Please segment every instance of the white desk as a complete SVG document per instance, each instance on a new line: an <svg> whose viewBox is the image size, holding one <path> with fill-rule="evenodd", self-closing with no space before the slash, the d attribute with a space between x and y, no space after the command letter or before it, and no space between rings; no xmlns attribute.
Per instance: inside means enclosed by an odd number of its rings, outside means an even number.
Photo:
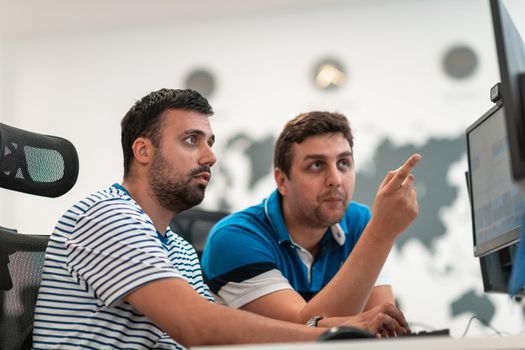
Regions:
<svg viewBox="0 0 525 350"><path fill-rule="evenodd" d="M249 345L238 345L199 347L191 348L197 350L219 350L223 349L244 350L344 350L352 349L365 350L504 350L525 349L525 335L519 336L496 337L484 338L470 338L456 339L440 337L421 337L374 340L334 341L321 343L317 342L303 343L273 344Z"/></svg>

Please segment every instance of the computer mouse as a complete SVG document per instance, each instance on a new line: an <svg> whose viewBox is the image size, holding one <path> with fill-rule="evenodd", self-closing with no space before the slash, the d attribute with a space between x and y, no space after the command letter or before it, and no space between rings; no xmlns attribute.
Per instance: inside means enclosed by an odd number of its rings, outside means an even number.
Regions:
<svg viewBox="0 0 525 350"><path fill-rule="evenodd" d="M320 335L319 340L320 341L343 340L348 339L360 339L375 338L375 336L365 330L354 327L343 326L339 327L333 327L327 330L327 331Z"/></svg>

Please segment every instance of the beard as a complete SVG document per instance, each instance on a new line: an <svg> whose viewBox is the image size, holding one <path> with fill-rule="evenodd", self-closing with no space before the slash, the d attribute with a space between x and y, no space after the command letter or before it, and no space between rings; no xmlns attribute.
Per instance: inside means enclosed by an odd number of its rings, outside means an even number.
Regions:
<svg viewBox="0 0 525 350"><path fill-rule="evenodd" d="M337 210L339 211L327 210L320 207L316 207L313 212L312 218L308 219L316 223L312 226L323 227L328 227L341 221L345 214L345 210Z"/></svg>
<svg viewBox="0 0 525 350"><path fill-rule="evenodd" d="M180 212L200 204L204 198L206 186L202 184L191 184L194 175L204 172L211 173L210 167L206 166L200 167L191 171L186 175L176 171L172 167L165 159L158 149L155 153L149 172L149 184L152 191L153 195L163 207L175 213Z"/></svg>
<svg viewBox="0 0 525 350"><path fill-rule="evenodd" d="M302 204L297 203L297 208L303 208L299 210L301 219L301 221L305 222L308 226L320 228L325 228L337 223L342 220L349 204L349 200L345 192L341 190L337 190L335 191L328 191L319 196L318 200L322 203L318 204L320 205L310 206L305 205L304 201ZM332 203L323 201L328 197L335 197L340 200Z"/></svg>

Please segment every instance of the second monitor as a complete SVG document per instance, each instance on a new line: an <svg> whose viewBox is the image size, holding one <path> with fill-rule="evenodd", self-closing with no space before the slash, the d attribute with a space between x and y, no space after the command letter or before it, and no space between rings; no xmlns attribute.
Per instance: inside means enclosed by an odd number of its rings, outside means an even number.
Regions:
<svg viewBox="0 0 525 350"><path fill-rule="evenodd" d="M525 198L511 176L508 143L506 129L505 109L500 98L493 107L466 130L468 163L469 169L468 175L469 191L471 205L474 251L474 255L479 257L485 291L506 293L516 251L516 246L520 237L521 221L523 217L525 206Z"/></svg>
<svg viewBox="0 0 525 350"><path fill-rule="evenodd" d="M480 257L515 243L519 240L521 224L524 212L525 197L512 179L505 120L505 107L499 102L466 130L469 168L470 197L471 201L474 244L474 255Z"/></svg>

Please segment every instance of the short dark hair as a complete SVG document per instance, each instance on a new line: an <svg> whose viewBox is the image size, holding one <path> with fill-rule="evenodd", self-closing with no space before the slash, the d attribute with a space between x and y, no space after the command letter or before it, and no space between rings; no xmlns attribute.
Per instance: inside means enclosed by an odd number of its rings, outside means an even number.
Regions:
<svg viewBox="0 0 525 350"><path fill-rule="evenodd" d="M171 109L181 109L199 112L207 116L213 115L213 110L206 98L205 98L196 91L189 89L162 89L150 93L135 103L131 109L125 115L121 122L121 141L124 159L124 177L128 176L133 158L132 143L139 137L145 137L151 140L155 147L159 147L161 136L161 116L164 111Z"/></svg>
<svg viewBox="0 0 525 350"><path fill-rule="evenodd" d="M274 153L274 167L280 169L288 177L290 177L290 170L293 156L292 151L292 145L295 143L301 144L307 137L329 133L340 133L348 140L351 150L353 147L353 135L347 118L342 114L333 112L317 111L310 111L312 112L302 113L291 120L285 125L276 142Z"/></svg>

